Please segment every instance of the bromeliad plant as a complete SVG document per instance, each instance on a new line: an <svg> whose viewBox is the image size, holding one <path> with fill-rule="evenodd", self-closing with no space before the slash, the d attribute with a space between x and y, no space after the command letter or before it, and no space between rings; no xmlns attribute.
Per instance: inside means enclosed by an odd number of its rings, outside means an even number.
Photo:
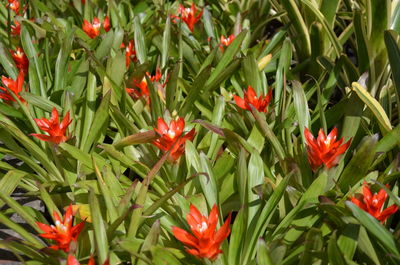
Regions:
<svg viewBox="0 0 400 265"><path fill-rule="evenodd" d="M25 264L109 264L195 264L219 265L310 264L400 264L398 196L400 118L399 99L400 78L399 63L400 9L396 1L346 1L342 0L260 1L86 1L15 0L0 2L0 73L3 77L0 86L0 222L18 234L18 238L1 238L0 245ZM15 191L43 203L45 211L14 201ZM25 220L23 225L12 222L13 213Z"/></svg>

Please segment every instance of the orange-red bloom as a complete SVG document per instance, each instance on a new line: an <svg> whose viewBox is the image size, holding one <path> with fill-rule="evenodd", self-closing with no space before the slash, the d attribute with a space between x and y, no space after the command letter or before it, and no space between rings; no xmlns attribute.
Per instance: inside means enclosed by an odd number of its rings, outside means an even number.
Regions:
<svg viewBox="0 0 400 265"><path fill-rule="evenodd" d="M228 37L226 39L224 35L223 34L220 38L220 48L223 53L226 46L227 47L232 43L235 38L235 36L236 35L232 34Z"/></svg>
<svg viewBox="0 0 400 265"><path fill-rule="evenodd" d="M172 162L176 161L184 152L184 148L186 140L192 141L195 135L195 131L194 128L189 132L183 135L183 131L185 126L184 118L180 117L175 120L171 120L170 125L167 125L163 118L159 117L157 123L157 127L153 130L161 136L159 138L151 143L156 146L161 150L165 152L171 150L169 155L168 160Z"/></svg>
<svg viewBox="0 0 400 265"><path fill-rule="evenodd" d="M383 223L384 223L389 216L395 213L398 209L397 205L392 205L384 210L382 212L382 207L386 200L388 195L384 189L380 189L378 193L372 194L371 190L366 182L364 182L363 189L363 195L359 193L357 197L351 197L351 201L363 210L367 212L374 217Z"/></svg>
<svg viewBox="0 0 400 265"><path fill-rule="evenodd" d="M67 260L67 265L81 265L79 261L71 254L69 254ZM95 265L95 260L93 256L94 255L92 255L89 260L87 265ZM105 265L110 265L109 260L107 260L102 264Z"/></svg>
<svg viewBox="0 0 400 265"><path fill-rule="evenodd" d="M337 129L336 127L329 133L327 137L321 128L319 131L317 139L315 139L311 132L306 128L304 129L304 133L307 145L308 159L311 166L314 171L323 164L328 168L335 166L338 162L338 157L342 154L347 150L351 143L351 139L344 144L343 144L343 138L337 141L336 142L337 134Z"/></svg>
<svg viewBox="0 0 400 265"><path fill-rule="evenodd" d="M137 88L138 89L132 88L126 88L127 93L131 95L133 98L137 99L143 97L150 106L150 93L147 82L146 78L143 78L142 81L138 82L139 81L134 80L134 84ZM156 70L156 74L152 76L151 76L149 72L146 72L146 74L152 83L153 82L158 82L160 81L162 77L161 71L158 67ZM165 83L161 85L164 87L167 84Z"/></svg>
<svg viewBox="0 0 400 265"><path fill-rule="evenodd" d="M49 120L45 118L39 119L34 119L40 129L48 133L50 135L40 134L30 134L33 136L44 141L48 141L57 144L59 144L68 140L68 138L66 135L66 131L69 125L72 121L70 119L70 115L69 110L60 124L59 122L59 114L56 108L53 108L52 112L51 119Z"/></svg>
<svg viewBox="0 0 400 265"><path fill-rule="evenodd" d="M96 17L94 17L93 22L94 23L90 23L88 20L84 19L83 25L82 28L85 33L92 39L100 35L100 31L101 25L100 20ZM110 21L108 17L109 16L106 16L103 21L103 27L106 32L108 32L110 29Z"/></svg>
<svg viewBox="0 0 400 265"><path fill-rule="evenodd" d="M19 36L21 31L21 24L16 20L14 20L14 25L11 25L11 35L15 36Z"/></svg>
<svg viewBox="0 0 400 265"><path fill-rule="evenodd" d="M44 233L43 233L38 236L56 241L55 245L49 247L56 250L62 250L67 253L70 251L70 245L72 242L76 242L78 237L80 233L84 227L84 221L74 226L73 225L73 214L72 205L70 205L64 215L63 220L62 220L55 210L53 213L53 216L55 220L55 225L47 225L39 222L35 222L38 226Z"/></svg>
<svg viewBox="0 0 400 265"><path fill-rule="evenodd" d="M22 93L24 80L25 75L24 71L20 71L16 80L2 76L2 81L7 88L12 91L15 95L21 102L25 102L25 100L19 95L21 91ZM6 88L2 87L0 87L0 98L6 101L10 102L12 101L16 101Z"/></svg>
<svg viewBox="0 0 400 265"><path fill-rule="evenodd" d="M190 211L186 218L192 232L192 234L178 227L172 227L172 232L177 239L186 245L186 251L191 254L199 258L206 258L214 261L222 251L220 248L221 243L230 235L230 229L231 213L225 222L217 232L216 228L218 223L218 209L216 205L214 205L208 218L202 215L194 205L190 205Z"/></svg>
<svg viewBox="0 0 400 265"><path fill-rule="evenodd" d="M178 12L181 16L182 17L176 16L172 16L173 18L178 19L182 18L182 19L187 25L192 32L194 31L194 27L195 25L200 19L203 13L203 8L196 16L197 10L197 9L193 1L192 4L190 8L186 8L181 4L179 5Z"/></svg>
<svg viewBox="0 0 400 265"><path fill-rule="evenodd" d="M131 40L126 47L124 43L121 44L121 48L125 48L126 68L127 67L129 67L131 60L134 61L136 60L136 51L134 49L134 40Z"/></svg>
<svg viewBox="0 0 400 265"><path fill-rule="evenodd" d="M234 99L236 103L237 106L243 109L247 110L251 110L250 104L254 107L260 112L266 112L268 106L272 99L272 90L270 89L267 94L266 96L260 95L260 97L257 97L257 95L252 86L248 86L247 90L244 91L244 97L243 99L236 95L234 95Z"/></svg>
<svg viewBox="0 0 400 265"><path fill-rule="evenodd" d="M21 47L17 47L16 50L10 50L12 57L18 69L26 73L28 72L29 62L29 61L26 55Z"/></svg>
<svg viewBox="0 0 400 265"><path fill-rule="evenodd" d="M20 4L18 0L8 0L8 2L7 7L14 11L18 16L19 12Z"/></svg>

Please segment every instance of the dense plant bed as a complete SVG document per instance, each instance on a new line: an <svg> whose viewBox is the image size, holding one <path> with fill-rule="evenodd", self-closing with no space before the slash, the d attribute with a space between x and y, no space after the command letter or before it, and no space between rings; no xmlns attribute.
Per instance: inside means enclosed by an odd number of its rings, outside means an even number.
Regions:
<svg viewBox="0 0 400 265"><path fill-rule="evenodd" d="M184 1L72 0L7 0L0 3L0 71L2 75L0 91L0 223L17 235L0 239L0 247L13 253L15 259L29 265L50 264L155 264L215 264L222 265L307 264L400 264L398 194L400 128L398 124L400 112L400 52L399 48L400 16L398 1L380 0L312 0ZM41 203L43 207L33 207L15 199L15 191L22 197ZM17 215L24 223L14 222Z"/></svg>

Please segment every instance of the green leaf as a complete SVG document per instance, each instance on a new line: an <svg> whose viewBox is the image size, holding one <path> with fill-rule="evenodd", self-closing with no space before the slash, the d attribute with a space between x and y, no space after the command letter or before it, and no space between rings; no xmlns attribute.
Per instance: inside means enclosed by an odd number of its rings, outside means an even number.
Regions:
<svg viewBox="0 0 400 265"><path fill-rule="evenodd" d="M92 189L89 194L89 199L90 211L94 230L95 240L95 244L98 256L99 256L99 263L102 264L107 260L109 248L105 224L100 208L100 205L95 193Z"/></svg>
<svg viewBox="0 0 400 265"><path fill-rule="evenodd" d="M224 69L231 63L234 57L239 51L242 43L247 33L247 30L243 30L226 49L221 59L214 70L211 74L205 85L206 89L205 90L210 88L215 81L221 74Z"/></svg>
<svg viewBox="0 0 400 265"><path fill-rule="evenodd" d="M359 181L364 178L368 171L370 166L372 163L375 157L377 142L377 136L371 136L373 137L368 137L362 142L360 147L355 154L340 176L337 184L344 192L346 191L355 184Z"/></svg>
<svg viewBox="0 0 400 265"><path fill-rule="evenodd" d="M272 261L270 256L268 252L268 248L264 239L263 238L259 238L257 244L257 265L272 265L274 264Z"/></svg>
<svg viewBox="0 0 400 265"><path fill-rule="evenodd" d="M82 151L87 152L88 152L93 144L96 144L96 142L104 132L103 132L105 128L104 127L109 117L109 107L111 96L111 91L109 91L103 98L101 103L96 112L92 123L90 128L90 132L86 139L84 136L85 141L82 142L81 147Z"/></svg>
<svg viewBox="0 0 400 265"><path fill-rule="evenodd" d="M392 130L392 126L388 117L384 110L378 101L373 97L369 93L365 88L358 83L357 82L353 82L352 84L352 88L357 94L363 102L367 105L374 115L381 127L384 134L385 134Z"/></svg>
<svg viewBox="0 0 400 265"><path fill-rule="evenodd" d="M134 38L136 55L138 59L141 64L145 63L147 60L147 52L144 32L142 26L140 22L139 16L135 16L134 21Z"/></svg>

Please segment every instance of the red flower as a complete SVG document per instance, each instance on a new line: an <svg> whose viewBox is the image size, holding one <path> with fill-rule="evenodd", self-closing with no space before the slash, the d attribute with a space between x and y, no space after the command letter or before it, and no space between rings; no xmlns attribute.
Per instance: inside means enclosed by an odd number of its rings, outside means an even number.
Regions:
<svg viewBox="0 0 400 265"><path fill-rule="evenodd" d="M18 15L19 13L20 4L18 0L8 0L8 2L7 7L8 7L12 10Z"/></svg>
<svg viewBox="0 0 400 265"><path fill-rule="evenodd" d="M337 157L345 152L348 148L351 142L351 139L344 144L343 144L343 138L337 141L336 142L337 134L337 129L336 127L329 133L327 137L321 128L319 131L317 140L315 139L311 132L306 128L304 129L304 133L307 145L308 159L311 166L314 171L323 164L328 168L330 168L338 164Z"/></svg>
<svg viewBox="0 0 400 265"><path fill-rule="evenodd" d="M194 205L190 205L190 211L186 218L192 232L192 234L178 227L172 227L172 232L177 239L186 245L186 251L191 254L199 258L206 258L214 261L222 251L220 248L221 243L227 238L230 233L230 229L231 213L225 222L217 232L216 229L218 222L218 209L216 205L214 205L208 218L202 215Z"/></svg>
<svg viewBox="0 0 400 265"><path fill-rule="evenodd" d="M121 44L121 48L125 48L126 66L127 67L129 67L130 63L131 60L135 61L136 59L136 51L134 49L134 40L131 40L126 47L124 43Z"/></svg>
<svg viewBox="0 0 400 265"><path fill-rule="evenodd" d="M53 216L55 220L55 225L47 225L39 222L35 222L38 226L44 233L43 233L38 236L56 241L55 245L49 247L56 250L62 250L67 253L70 251L70 245L72 241L76 242L78 237L80 233L84 227L84 221L72 227L73 221L73 214L72 205L70 205L64 215L63 220L62 220L55 210L53 213Z"/></svg>
<svg viewBox="0 0 400 265"><path fill-rule="evenodd" d="M384 189L380 189L378 193L372 194L367 183L364 181L363 190L363 195L359 194L358 198L356 197L351 197L351 201L363 210L367 212L374 217L383 223L384 223L389 216L395 213L398 209L397 205L392 205L384 210L382 212L382 207L386 200L388 195Z"/></svg>
<svg viewBox="0 0 400 265"><path fill-rule="evenodd" d="M229 46L233 41L235 39L235 35L233 34L232 33L229 37L225 38L225 37L223 34L220 38L220 48L222 52L224 52L224 48Z"/></svg>
<svg viewBox="0 0 400 265"><path fill-rule="evenodd" d="M21 27L20 23L16 20L14 20L14 25L11 25L11 35L15 36L19 36L21 31Z"/></svg>
<svg viewBox="0 0 400 265"><path fill-rule="evenodd" d="M106 32L108 32L111 28L110 20L108 16L106 16L103 21L103 27Z"/></svg>
<svg viewBox="0 0 400 265"><path fill-rule="evenodd" d="M16 47L18 48L14 51L15 50L10 50L12 57L18 69L26 73L28 72L29 62L29 61L26 55L21 47Z"/></svg>
<svg viewBox="0 0 400 265"><path fill-rule="evenodd" d="M70 115L69 110L60 124L59 122L59 114L56 108L53 108L52 112L51 119L49 120L45 118L39 119L34 119L40 129L48 133L50 135L38 134L30 134L33 136L44 141L48 141L57 144L59 144L68 140L68 138L66 135L66 131L69 125L72 121L70 119Z"/></svg>
<svg viewBox="0 0 400 265"><path fill-rule="evenodd" d="M67 260L67 265L81 265L77 259L71 254L69 254ZM89 260L87 265L95 265L95 260L93 256L94 255L92 255ZM110 265L109 260L107 260L102 264L105 265Z"/></svg>
<svg viewBox="0 0 400 265"><path fill-rule="evenodd" d="M176 16L172 16L173 18L178 19L182 18L182 19L187 25L192 32L194 31L194 26L200 19L202 15L203 11L202 9L196 16L197 10L197 9L193 1L192 4L190 8L186 8L181 4L179 5L178 12L181 16L182 17Z"/></svg>
<svg viewBox="0 0 400 265"><path fill-rule="evenodd" d="M21 102L25 102L25 100L18 94L23 90L23 86L25 74L24 71L20 71L18 76L16 80L2 76L2 81L7 88L12 91ZM0 87L0 98L6 101L16 101L13 97L7 90L6 88L2 87Z"/></svg>
<svg viewBox="0 0 400 265"><path fill-rule="evenodd" d="M82 27L84 32L92 39L100 35L100 31L101 25L100 20L96 17L94 17L92 25L88 20L84 19L83 25ZM110 22L108 17L107 15L104 19L103 23L103 27L106 32L108 32L110 29Z"/></svg>
<svg viewBox="0 0 400 265"><path fill-rule="evenodd" d="M192 141L195 135L195 131L194 128L189 132L182 136L185 125L185 120L181 117L171 121L169 127L163 119L163 118L159 117L157 123L157 128L154 128L154 131L160 135L161 137L151 143L156 146L161 150L165 152L171 150L169 155L168 160L172 162L176 161L184 152L184 148L186 140Z"/></svg>
<svg viewBox="0 0 400 265"><path fill-rule="evenodd" d="M81 3L84 4L86 3L86 0L81 0Z"/></svg>
<svg viewBox="0 0 400 265"><path fill-rule="evenodd" d="M81 265L79 261L71 254L69 254L67 260L67 265ZM95 261L92 255L89 260L87 265L95 265Z"/></svg>
<svg viewBox="0 0 400 265"><path fill-rule="evenodd" d="M269 90L269 91L266 96L261 95L258 99L254 89L250 86L248 86L248 89L244 91L244 97L243 99L236 95L234 95L234 99L235 101L237 106L243 109L247 110L251 110L250 104L254 107L260 112L266 112L266 109L272 99L272 90Z"/></svg>
<svg viewBox="0 0 400 265"><path fill-rule="evenodd" d="M139 89L130 88L126 88L127 93L129 94L136 99L143 97L150 106L150 93L147 82L146 78L143 78L142 81L138 82L139 81L134 80L134 85ZM160 81L162 77L161 71L158 67L154 76L151 76L147 71L146 74L151 81L152 82L158 82ZM165 83L161 85L164 87L167 84Z"/></svg>

